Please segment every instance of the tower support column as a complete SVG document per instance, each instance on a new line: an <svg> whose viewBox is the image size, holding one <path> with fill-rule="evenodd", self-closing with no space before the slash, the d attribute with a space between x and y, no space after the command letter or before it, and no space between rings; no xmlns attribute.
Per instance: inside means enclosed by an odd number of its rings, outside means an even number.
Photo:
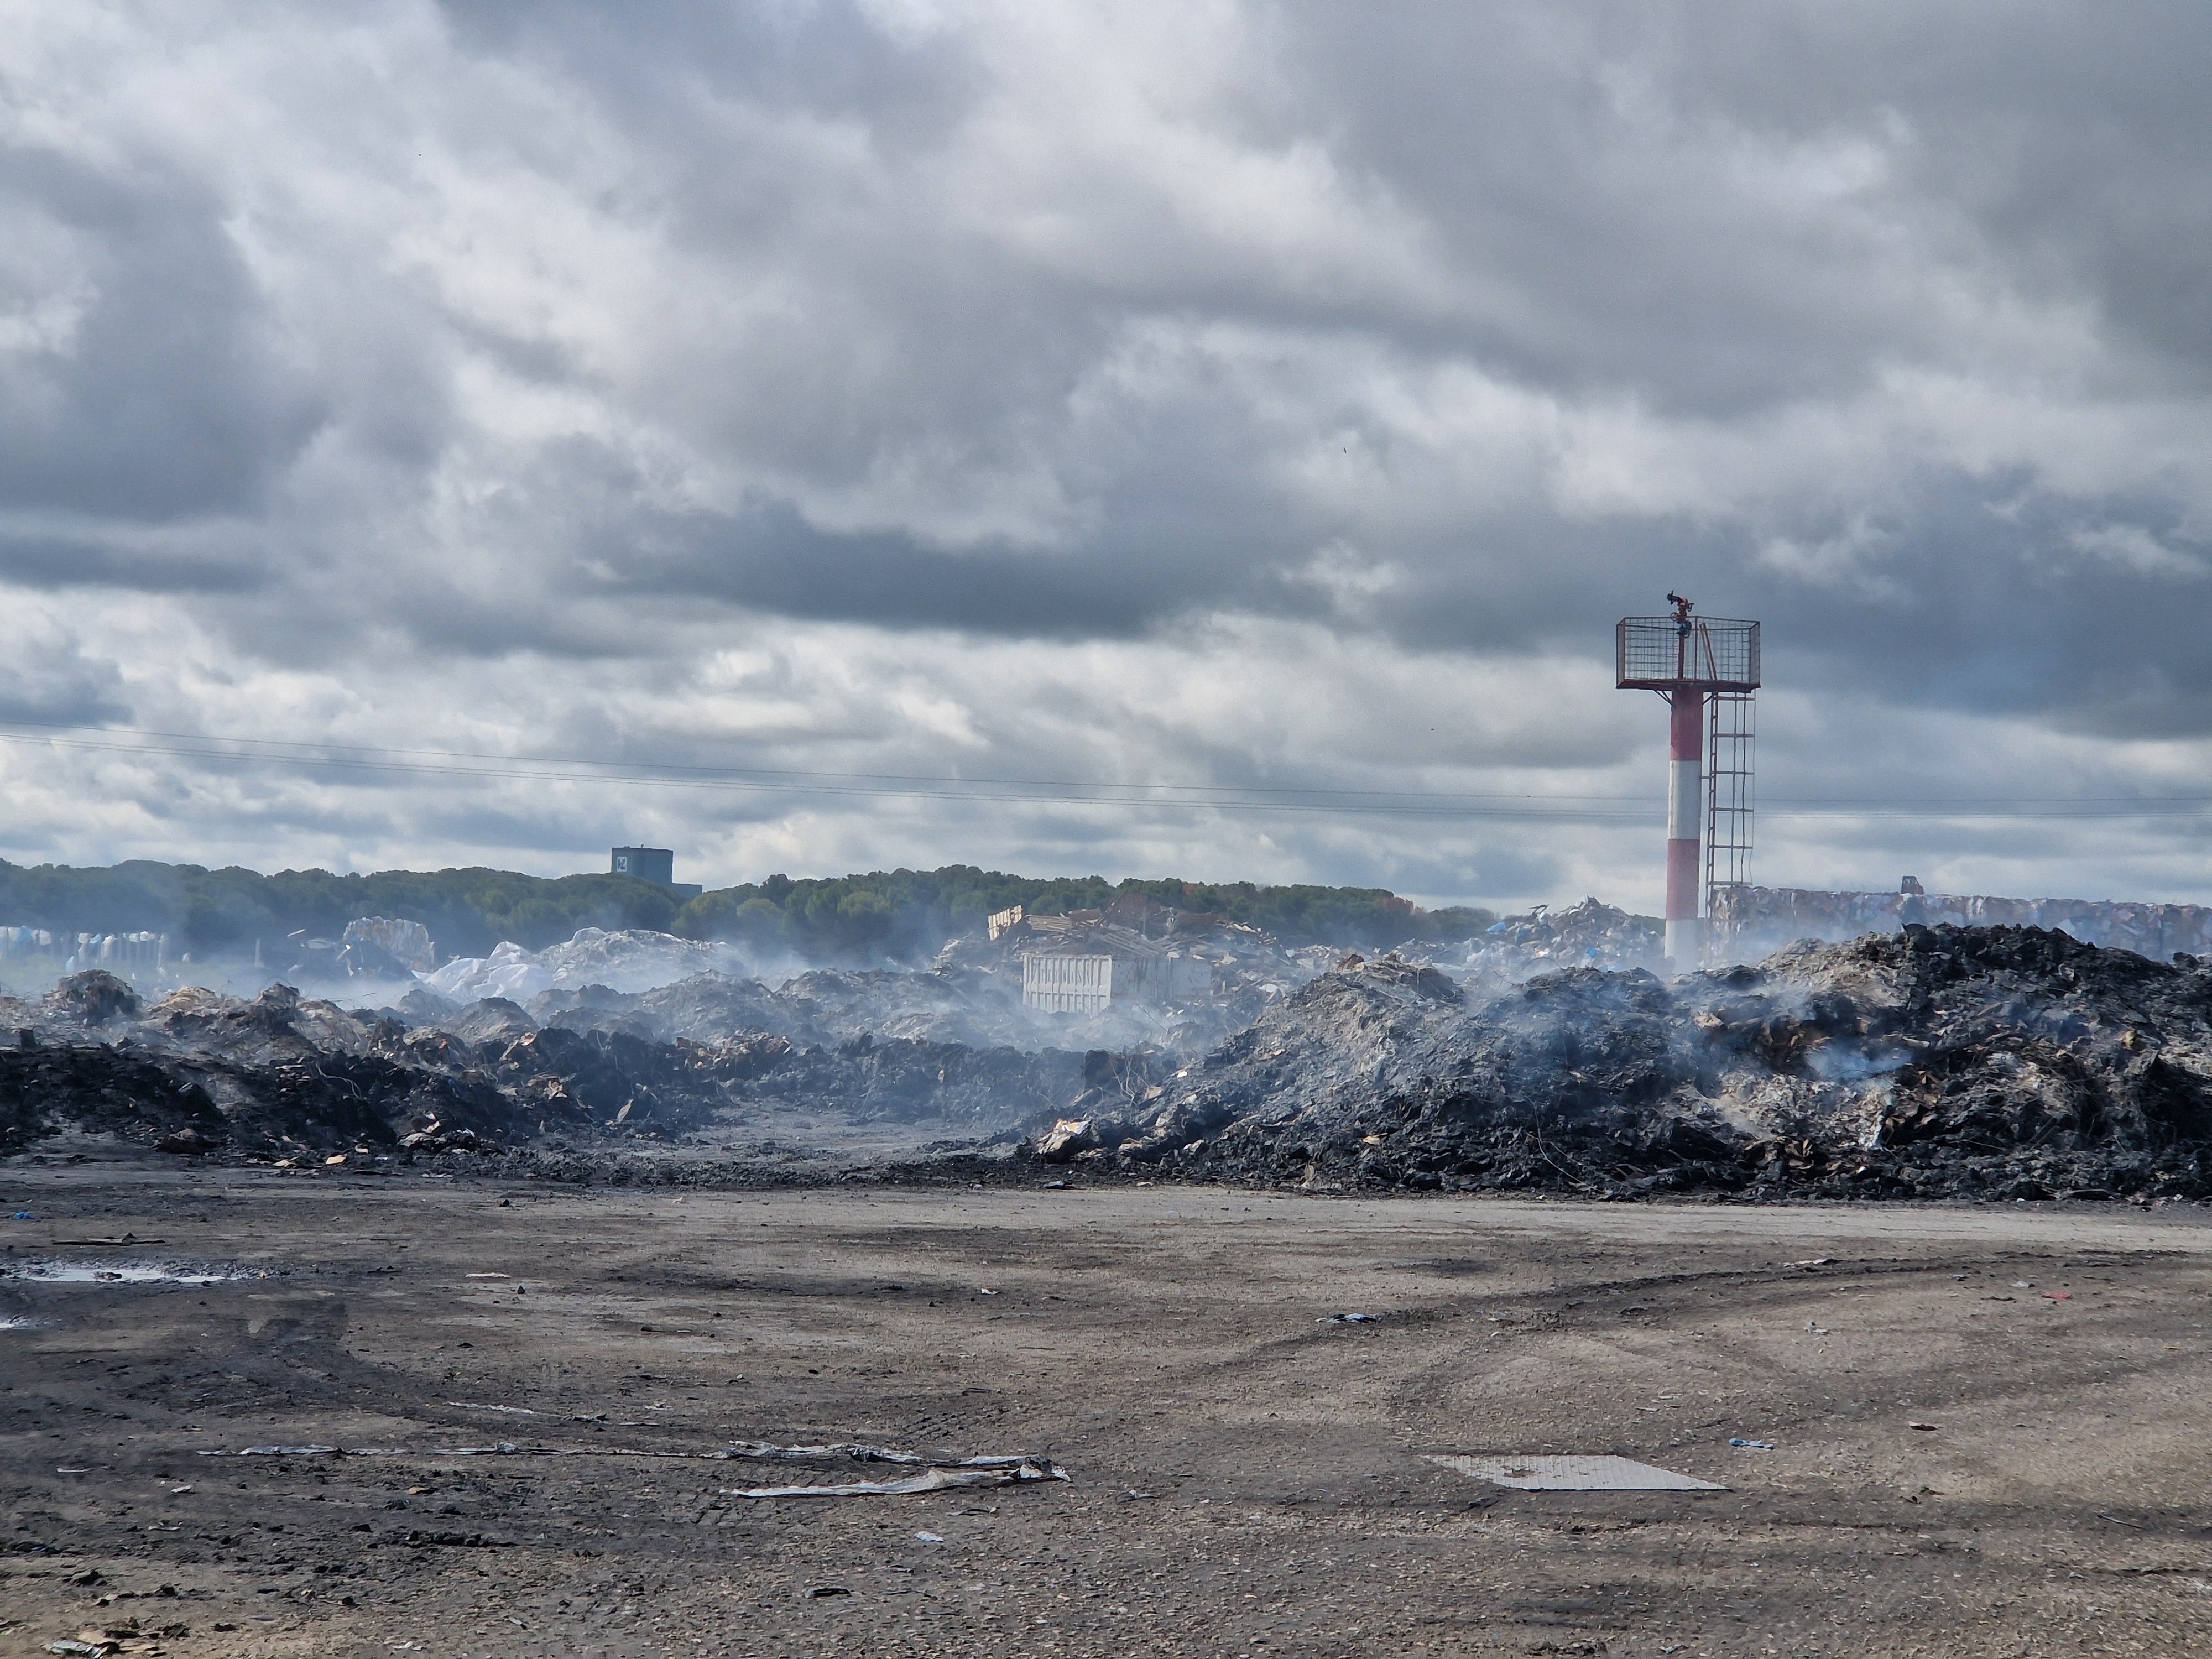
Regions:
<svg viewBox="0 0 2212 1659"><path fill-rule="evenodd" d="M1667 878L1664 945L1665 956L1678 972L1696 969L1701 956L1701 922L1699 917L1699 852L1704 801L1702 773L1705 742L1705 692L1679 686L1668 694L1671 704Z"/></svg>

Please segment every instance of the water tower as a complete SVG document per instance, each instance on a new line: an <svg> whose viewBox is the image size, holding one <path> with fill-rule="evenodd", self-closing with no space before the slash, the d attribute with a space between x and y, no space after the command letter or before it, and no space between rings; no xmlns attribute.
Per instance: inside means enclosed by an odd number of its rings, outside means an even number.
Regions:
<svg viewBox="0 0 2212 1659"><path fill-rule="evenodd" d="M1754 621L1694 617L1692 601L1670 592L1671 616L1623 618L1616 626L1617 687L1656 690L1671 704L1665 954L1678 972L1695 969L1705 952L1704 921L1712 916L1717 890L1748 883L1753 805L1753 694L1760 684L1759 623ZM1699 879L1701 840L1705 851L1702 890Z"/></svg>

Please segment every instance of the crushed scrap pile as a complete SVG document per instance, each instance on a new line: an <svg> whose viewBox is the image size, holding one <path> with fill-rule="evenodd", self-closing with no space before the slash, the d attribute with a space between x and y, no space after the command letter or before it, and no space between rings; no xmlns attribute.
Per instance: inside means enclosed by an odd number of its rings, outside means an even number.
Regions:
<svg viewBox="0 0 2212 1659"><path fill-rule="evenodd" d="M1918 927L1844 944L1795 946L1760 964L1664 983L1648 972L1568 969L1473 1001L1457 981L1427 964L1347 958L1126 1116L1062 1121L1031 1144L1034 1157L1202 1177L1456 1189L1548 1188L1613 1196L1696 1188L1851 1196L2202 1195L2212 1192L2212 964L2190 957L2163 964L2039 929Z"/></svg>
<svg viewBox="0 0 2212 1659"><path fill-rule="evenodd" d="M1619 969L1660 967L1663 947L1663 922L1656 918L1638 916L1589 896L1574 905L1557 910L1540 906L1528 915L1501 919L1467 948L1463 962L1468 969L1515 979L1568 967L1589 966Z"/></svg>
<svg viewBox="0 0 2212 1659"><path fill-rule="evenodd" d="M852 1121L942 1120L990 1133L1079 1095L1084 1086L1084 1056L908 1040L799 1048L776 1034L727 1026L709 1042L542 1024L513 1002L490 999L411 1026L393 1014L360 1015L276 984L248 1001L195 988L148 1005L122 980L95 970L71 976L36 1003L0 999L0 1027L15 1031L14 1045L0 1048L0 1151L18 1150L68 1127L177 1151L267 1157L477 1150L547 1136L665 1138L776 1106L830 1110Z"/></svg>

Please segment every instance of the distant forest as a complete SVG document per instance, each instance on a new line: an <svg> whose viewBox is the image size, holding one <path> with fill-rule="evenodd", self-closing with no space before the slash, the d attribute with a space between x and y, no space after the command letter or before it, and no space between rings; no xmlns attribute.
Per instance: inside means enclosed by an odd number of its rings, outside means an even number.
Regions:
<svg viewBox="0 0 2212 1659"><path fill-rule="evenodd" d="M915 960L934 953L950 936L980 928L988 914L1018 904L1044 915L1103 906L1122 893L1139 892L1179 908L1221 913L1272 933L1288 945L1389 945L1412 938L1447 940L1470 937L1497 920L1490 911L1461 906L1426 912L1384 890L1132 879L1114 884L1099 877L1033 878L961 866L794 880L781 874L690 899L633 878L594 874L546 878L483 868L339 876L317 869L276 873L136 860L100 869L0 863L0 924L68 933L167 932L174 951L216 956L250 954L257 939L272 951L290 934L335 939L350 919L368 915L410 919L427 925L444 957L482 955L503 939L538 950L565 939L581 927L653 929L826 961Z"/></svg>

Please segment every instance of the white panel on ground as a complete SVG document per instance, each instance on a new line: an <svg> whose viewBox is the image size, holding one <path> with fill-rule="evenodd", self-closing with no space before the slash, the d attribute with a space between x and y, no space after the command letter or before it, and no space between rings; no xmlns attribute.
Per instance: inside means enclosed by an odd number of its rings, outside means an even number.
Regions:
<svg viewBox="0 0 2212 1659"><path fill-rule="evenodd" d="M1448 1468L1506 1487L1533 1491L1726 1491L1727 1487L1617 1455L1542 1455L1524 1456L1435 1455L1429 1460Z"/></svg>

